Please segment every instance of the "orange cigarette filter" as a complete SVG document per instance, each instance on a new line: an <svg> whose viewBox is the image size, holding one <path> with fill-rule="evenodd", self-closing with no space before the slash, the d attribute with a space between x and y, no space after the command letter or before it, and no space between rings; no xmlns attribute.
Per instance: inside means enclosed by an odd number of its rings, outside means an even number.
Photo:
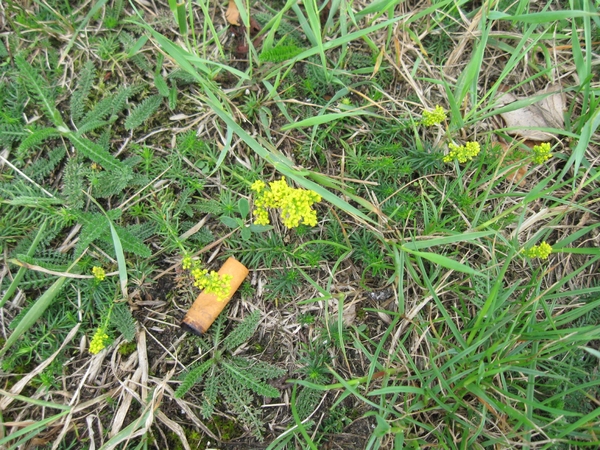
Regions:
<svg viewBox="0 0 600 450"><path fill-rule="evenodd" d="M182 322L181 327L185 330L197 335L201 335L205 333L228 303L249 273L248 269L242 264L234 258L230 256L217 273L220 275L233 275L230 284L229 296L224 299L218 300L216 295L202 292L197 298L187 313Z"/></svg>

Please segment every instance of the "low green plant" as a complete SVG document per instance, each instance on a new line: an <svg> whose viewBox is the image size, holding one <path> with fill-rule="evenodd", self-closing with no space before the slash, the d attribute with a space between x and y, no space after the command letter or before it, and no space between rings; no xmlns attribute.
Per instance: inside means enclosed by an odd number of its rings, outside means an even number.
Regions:
<svg viewBox="0 0 600 450"><path fill-rule="evenodd" d="M239 228L242 239L249 241L254 233L262 233L273 229L273 227L267 224L246 224L250 211L250 206L248 200L244 198L240 198L237 204L237 211L231 211L239 213L239 217L233 217L230 215L223 215L220 219L223 224L230 228L236 229Z"/></svg>
<svg viewBox="0 0 600 450"><path fill-rule="evenodd" d="M201 410L204 419L212 418L220 398L241 424L242 424L258 438L262 440L262 423L259 412L252 405L256 395L274 398L280 395L278 390L265 382L268 380L282 376L286 371L268 363L240 356L235 356L230 353L247 341L254 333L261 319L260 311L256 310L244 318L228 335L224 336L227 314L222 312L210 330L210 336L201 339L200 345L209 358L190 367L181 377L182 381L175 394L179 398L183 397L194 385L201 382L203 384Z"/></svg>

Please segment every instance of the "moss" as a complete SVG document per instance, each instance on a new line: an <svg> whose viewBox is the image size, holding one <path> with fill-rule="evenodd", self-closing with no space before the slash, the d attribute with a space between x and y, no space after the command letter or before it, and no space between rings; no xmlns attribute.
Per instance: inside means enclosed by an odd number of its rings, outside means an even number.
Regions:
<svg viewBox="0 0 600 450"><path fill-rule="evenodd" d="M207 424L209 429L219 436L220 436L223 441L229 441L236 438L240 437L244 434L244 430L234 421L220 416L213 416L213 420Z"/></svg>
<svg viewBox="0 0 600 450"><path fill-rule="evenodd" d="M133 342L128 342L121 345L120 345L118 350L119 354L125 357L129 356L130 355L135 351L137 347L137 343L132 341Z"/></svg>

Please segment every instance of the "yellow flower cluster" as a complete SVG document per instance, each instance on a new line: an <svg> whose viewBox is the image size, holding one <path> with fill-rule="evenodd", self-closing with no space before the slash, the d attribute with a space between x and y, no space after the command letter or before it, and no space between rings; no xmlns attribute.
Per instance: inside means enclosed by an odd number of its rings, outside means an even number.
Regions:
<svg viewBox="0 0 600 450"><path fill-rule="evenodd" d="M104 280L106 276L105 270L101 267L95 265L92 269L92 273L96 281L99 282Z"/></svg>
<svg viewBox="0 0 600 450"><path fill-rule="evenodd" d="M231 289L230 284L233 276L229 274L224 275L220 275L215 271L200 270L199 272L192 271L192 275L194 276L195 280L194 284L205 292L216 295L218 301L221 301L228 297Z"/></svg>
<svg viewBox="0 0 600 450"><path fill-rule="evenodd" d="M429 127L438 124L442 122L447 118L445 110L439 105L436 105L433 111L426 111L428 110L423 111L422 120L422 124Z"/></svg>
<svg viewBox="0 0 600 450"><path fill-rule="evenodd" d="M533 156L532 161L536 164L542 164L553 156L550 152L551 148L550 143L542 143L542 144L534 146L532 150L533 152Z"/></svg>
<svg viewBox="0 0 600 450"><path fill-rule="evenodd" d="M533 258L546 259L548 258L552 251L552 247L547 243L544 240L541 244L533 246L527 250L524 250L524 255L529 258Z"/></svg>
<svg viewBox="0 0 600 450"><path fill-rule="evenodd" d="M220 275L215 271L209 271L201 267L199 262L192 260L191 256L185 255L182 261L182 267L187 270L189 269L194 279L194 285L207 293L216 295L218 301L221 301L228 297L230 292L231 286L232 275Z"/></svg>
<svg viewBox="0 0 600 450"><path fill-rule="evenodd" d="M192 266L192 259L190 255L185 255L182 260L182 268L185 270L187 270L191 268Z"/></svg>
<svg viewBox="0 0 600 450"><path fill-rule="evenodd" d="M464 163L471 160L480 153L480 146L478 142L468 142L464 145L458 146L452 143L449 144L450 151L445 157L444 155L443 161L447 163L457 159L459 163Z"/></svg>
<svg viewBox="0 0 600 450"><path fill-rule="evenodd" d="M92 354L96 354L105 348L107 342L109 338L105 331L101 326L96 331L90 343L89 352Z"/></svg>
<svg viewBox="0 0 600 450"><path fill-rule="evenodd" d="M321 201L321 196L315 192L303 189L296 189L289 186L283 176L280 180L269 182L269 189L264 182L259 180L252 184L251 188L257 195L254 201L255 209L252 214L255 216L254 223L260 225L268 225L270 222L268 214L268 208L277 208L281 210L280 214L284 225L288 228L293 228L298 226L302 223L310 226L316 226L317 222L317 217L316 212L312 207L314 203Z"/></svg>

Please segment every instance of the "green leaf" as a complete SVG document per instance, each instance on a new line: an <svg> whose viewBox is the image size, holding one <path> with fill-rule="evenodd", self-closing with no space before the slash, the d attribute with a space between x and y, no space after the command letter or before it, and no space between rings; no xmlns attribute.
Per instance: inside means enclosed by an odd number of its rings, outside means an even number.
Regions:
<svg viewBox="0 0 600 450"><path fill-rule="evenodd" d="M241 198L238 202L238 209L241 215L242 219L246 219L249 213L250 209L248 200L245 198Z"/></svg>
<svg viewBox="0 0 600 450"><path fill-rule="evenodd" d="M215 362L215 360L211 358L200 365L190 370L185 376L183 381L174 394L176 398L181 398L195 384L200 381L202 376Z"/></svg>
<svg viewBox="0 0 600 450"><path fill-rule="evenodd" d="M232 330L223 341L222 345L227 350L234 350L236 349L250 338L254 333L261 318L260 310L255 310L249 315L245 317L243 321L239 323L233 331Z"/></svg>
<svg viewBox="0 0 600 450"><path fill-rule="evenodd" d="M107 218L102 213L81 213L77 215L78 222L82 224L83 226L80 233L79 240L75 249L75 256L81 255L90 244L95 240L99 238L107 232L109 227Z"/></svg>
<svg viewBox="0 0 600 450"><path fill-rule="evenodd" d="M459 234L437 238L415 241L404 242L403 247L412 250L417 250L434 246L443 245L459 242L473 242L483 237L487 237L496 233L495 231L484 231L480 232L472 232Z"/></svg>
<svg viewBox="0 0 600 450"><path fill-rule="evenodd" d="M599 359L600 359L600 351L587 347L582 347L583 349L592 355Z"/></svg>
<svg viewBox="0 0 600 450"><path fill-rule="evenodd" d="M124 303L119 303L114 306L112 314L110 318L111 323L119 330L127 342L131 342L135 337L135 331L136 333L135 325L136 323L128 306Z"/></svg>
<svg viewBox="0 0 600 450"><path fill-rule="evenodd" d="M475 270L469 266L442 255L437 254L429 252L423 252L411 250L403 246L399 247L404 251L410 254L421 257L443 267L456 271L466 273L470 275L485 276L484 274L480 272Z"/></svg>
<svg viewBox="0 0 600 450"><path fill-rule="evenodd" d="M13 280L4 294L0 300L0 308L2 308L6 302L16 291L19 286L20 282L24 276L27 269L20 267L18 271ZM45 219L40 226L35 238L30 246L26 255L32 257L40 242L44 236L44 232L48 221L48 219Z"/></svg>
<svg viewBox="0 0 600 450"><path fill-rule="evenodd" d="M107 151L103 149L100 145L93 142L88 139L78 136L72 132L64 133L78 151L107 170L117 170L121 171L125 170L127 166L113 156Z"/></svg>
<svg viewBox="0 0 600 450"><path fill-rule="evenodd" d="M160 95L154 95L147 98L141 103L136 106L130 113L125 123L125 129L130 130L136 128L153 115L161 104L163 97Z"/></svg>
<svg viewBox="0 0 600 450"><path fill-rule="evenodd" d="M47 81L43 79L36 69L20 55L16 55L14 61L18 69L26 88L44 109L47 114L56 127L64 127L64 122L55 106L55 100L50 94L49 86Z"/></svg>
<svg viewBox="0 0 600 450"><path fill-rule="evenodd" d="M92 61L88 60L79 72L79 77L76 90L72 93L70 101L70 110L73 121L77 124L83 116L85 108L85 101L88 97L94 80L94 65Z"/></svg>
<svg viewBox="0 0 600 450"><path fill-rule="evenodd" d="M152 254L151 250L137 237L125 228L117 225L114 226L114 227L123 249L128 252L133 253L144 258L149 258Z"/></svg>
<svg viewBox="0 0 600 450"><path fill-rule="evenodd" d="M247 227L245 227L241 229L241 238L247 241L251 238L252 233L250 229Z"/></svg>
<svg viewBox="0 0 600 450"><path fill-rule="evenodd" d="M162 97L169 97L170 91L168 86L165 80L160 74L155 74L154 79L155 85L159 93Z"/></svg>
<svg viewBox="0 0 600 450"><path fill-rule="evenodd" d="M117 259L119 277L120 281L122 295L125 299L128 297L127 292L127 283L128 279L127 272L127 268L122 246L121 241L113 224L109 218L109 225L111 230L111 234L116 255Z"/></svg>
<svg viewBox="0 0 600 450"><path fill-rule="evenodd" d="M32 327L35 322L39 319L54 300L65 284L70 281L70 278L64 277L60 277L46 290L42 296L37 299L33 305L19 322L12 334L8 338L4 346L0 351L0 356L4 355L9 348L26 332Z"/></svg>
<svg viewBox="0 0 600 450"><path fill-rule="evenodd" d="M18 152L24 152L29 149L41 143L45 140L51 137L57 136L61 133L55 128L51 127L36 129L35 131L22 141L18 148Z"/></svg>
<svg viewBox="0 0 600 450"><path fill-rule="evenodd" d="M274 226L270 225L260 225L252 224L247 227L253 232L257 232L260 233L272 230Z"/></svg>
<svg viewBox="0 0 600 450"><path fill-rule="evenodd" d="M345 118L353 116L364 116L381 117L368 111L362 110L357 111L349 111L341 113L323 114L318 116L312 117L293 123L288 124L280 128L282 131L286 131L292 129L312 126L319 125L331 122L336 120Z"/></svg>
<svg viewBox="0 0 600 450"><path fill-rule="evenodd" d="M236 228L240 226L242 224L238 223L237 219L227 216L223 216L219 219L224 225L230 228Z"/></svg>
<svg viewBox="0 0 600 450"><path fill-rule="evenodd" d="M247 374L247 372L239 369L233 365L222 360L222 366L230 372L234 379L239 381L239 383L256 393L256 394L271 398L276 398L280 396L280 392L275 388L263 382L261 382L255 378Z"/></svg>

